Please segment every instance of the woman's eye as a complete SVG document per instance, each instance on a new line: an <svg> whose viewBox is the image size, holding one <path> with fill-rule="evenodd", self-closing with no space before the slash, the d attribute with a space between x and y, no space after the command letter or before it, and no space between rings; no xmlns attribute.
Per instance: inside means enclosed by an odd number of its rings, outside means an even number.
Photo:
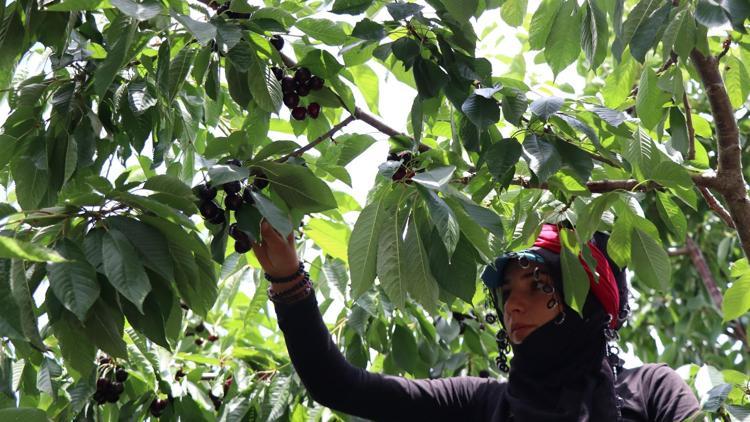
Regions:
<svg viewBox="0 0 750 422"><path fill-rule="evenodd" d="M540 281L534 281L532 285L533 289L536 290L545 290L545 288L546 284Z"/></svg>

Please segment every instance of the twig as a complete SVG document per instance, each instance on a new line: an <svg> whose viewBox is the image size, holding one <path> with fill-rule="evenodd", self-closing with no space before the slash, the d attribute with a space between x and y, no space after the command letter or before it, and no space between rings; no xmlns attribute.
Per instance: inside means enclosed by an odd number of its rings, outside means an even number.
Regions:
<svg viewBox="0 0 750 422"><path fill-rule="evenodd" d="M732 39L730 38L732 37L728 37L723 41L722 46L722 50L716 57L717 61L721 60L728 52L730 48Z"/></svg>
<svg viewBox="0 0 750 422"><path fill-rule="evenodd" d="M690 236L686 237L686 247L692 262L696 270L700 276L715 306L721 311L722 305L723 298L715 280L712 275L702 252ZM750 345L747 342L746 332L743 325L738 321L733 321L734 332L732 337L741 342L746 349L750 349Z"/></svg>
<svg viewBox="0 0 750 422"><path fill-rule="evenodd" d="M736 228L731 216L728 212L710 191L707 187L702 186L698 186L698 188L708 205L719 217L727 226L734 229Z"/></svg>
<svg viewBox="0 0 750 422"><path fill-rule="evenodd" d="M311 149L322 142L329 138L342 128L350 123L355 120L355 116L351 115L345 119L337 124L328 131L311 142L304 146L276 160L276 161L281 163L287 160L292 157L299 157L305 152Z"/></svg>
<svg viewBox="0 0 750 422"><path fill-rule="evenodd" d="M688 130L689 141L688 148L688 160L695 160L695 132L692 119L691 110L687 95L684 91L683 93L683 105L685 109L686 123Z"/></svg>

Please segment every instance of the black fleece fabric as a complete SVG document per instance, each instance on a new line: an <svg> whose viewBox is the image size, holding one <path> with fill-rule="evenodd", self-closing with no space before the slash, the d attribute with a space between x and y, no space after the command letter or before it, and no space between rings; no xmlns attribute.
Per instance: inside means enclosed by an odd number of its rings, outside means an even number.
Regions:
<svg viewBox="0 0 750 422"><path fill-rule="evenodd" d="M438 379L412 379L369 372L351 365L340 352L323 321L315 296L311 295L295 304L274 304L279 324L284 336L291 361L310 395L320 404L348 414L376 421L524 421L522 415L510 416L513 397L508 390L508 383L494 379L474 377L454 377ZM662 364L647 364L637 368L624 370L617 378L615 389L623 401L621 411L623 421L680 421L688 418L699 410L698 402L690 389L672 369ZM580 420L595 420L585 414Z"/></svg>

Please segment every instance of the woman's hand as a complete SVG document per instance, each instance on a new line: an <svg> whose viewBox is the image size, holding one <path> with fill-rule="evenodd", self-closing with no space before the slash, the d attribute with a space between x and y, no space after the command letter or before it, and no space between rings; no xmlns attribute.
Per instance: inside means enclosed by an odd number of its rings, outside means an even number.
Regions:
<svg viewBox="0 0 750 422"><path fill-rule="evenodd" d="M285 239L264 219L261 224L261 228L262 242L256 242L252 244L252 248L255 255L266 273L272 277L285 277L290 275L296 273L299 267L299 259L296 252L293 232Z"/></svg>

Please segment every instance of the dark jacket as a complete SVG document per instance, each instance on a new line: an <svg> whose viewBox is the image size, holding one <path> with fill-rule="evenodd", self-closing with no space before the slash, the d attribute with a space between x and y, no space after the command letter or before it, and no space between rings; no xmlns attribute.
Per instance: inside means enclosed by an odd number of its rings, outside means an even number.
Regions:
<svg viewBox="0 0 750 422"><path fill-rule="evenodd" d="M509 409L505 392L507 383L493 379L473 377L455 377L439 379L408 379L401 377L372 373L351 365L339 351L324 323L314 294L295 304L275 304L279 325L284 335L290 358L303 383L314 400L323 405L348 414L379 421L503 421L508 420ZM699 410L698 403L690 389L672 369L662 364L648 364L638 368L626 370L617 377L616 389L624 403L621 410L624 421L673 421L684 420Z"/></svg>

